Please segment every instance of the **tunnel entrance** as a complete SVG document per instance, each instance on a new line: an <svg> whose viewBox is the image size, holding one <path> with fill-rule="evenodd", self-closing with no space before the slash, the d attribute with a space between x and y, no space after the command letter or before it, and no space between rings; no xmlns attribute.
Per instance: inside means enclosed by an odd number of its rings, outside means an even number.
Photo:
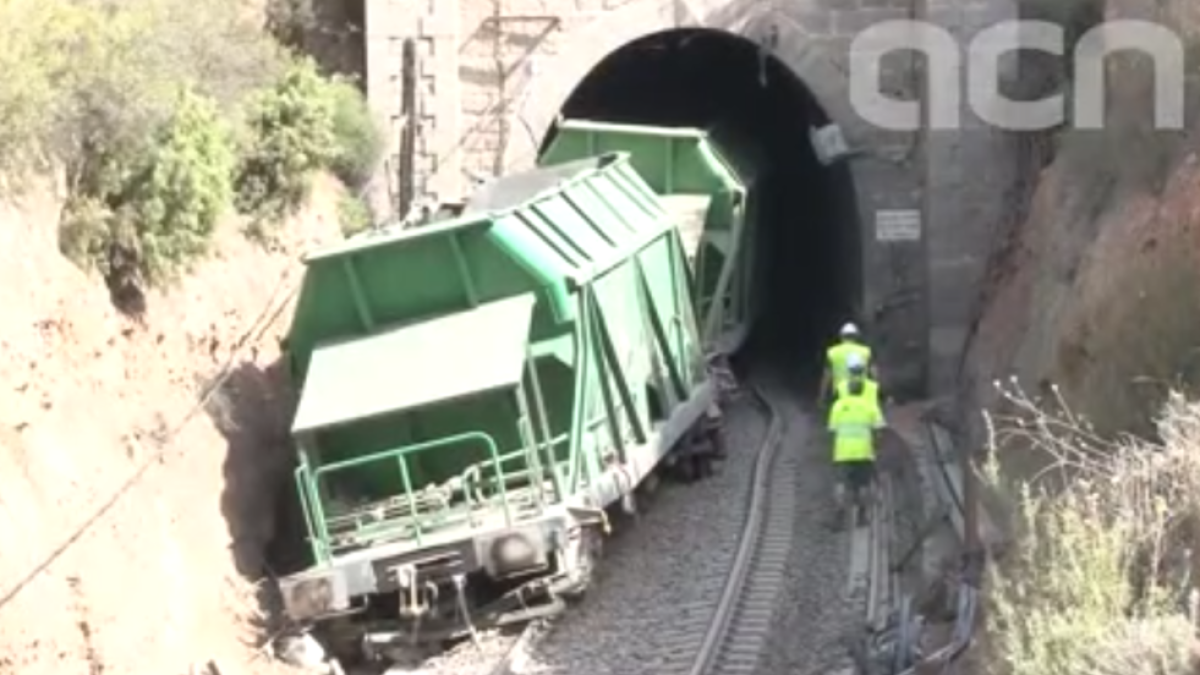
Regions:
<svg viewBox="0 0 1200 675"><path fill-rule="evenodd" d="M757 178L752 198L758 207L759 250L754 292L759 309L746 350L756 361L762 358L811 376L819 372L821 348L831 339L842 322L856 317L861 290L861 247L852 180L846 166L824 167L818 162L809 139L809 129L830 122L808 88L783 62L762 52L755 43L727 32L707 29L679 29L653 34L631 42L606 57L579 83L560 111L565 118L664 126L687 126L716 130L713 140L733 157L752 157ZM543 144L544 150L555 134L552 128Z"/></svg>

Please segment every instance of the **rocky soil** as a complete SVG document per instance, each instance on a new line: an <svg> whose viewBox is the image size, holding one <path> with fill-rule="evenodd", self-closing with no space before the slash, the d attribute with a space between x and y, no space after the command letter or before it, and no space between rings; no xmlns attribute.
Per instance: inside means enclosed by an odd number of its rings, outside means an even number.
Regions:
<svg viewBox="0 0 1200 675"><path fill-rule="evenodd" d="M277 395L279 372L272 367L289 312L271 316L300 276L299 252L319 240L336 236L335 197L330 186L321 185L307 214L290 225L279 249L269 253L246 242L229 227L220 235L217 255L175 288L149 296L145 322L132 321L113 311L103 284L79 271L58 254L55 234L60 202L52 189L35 190L21 202L0 205L0 506L0 672L24 675L82 673L111 675L185 672L190 663L214 658L248 672L270 668L260 661L248 668L259 619L255 591L245 579L261 577L265 550L275 529L273 496L289 462L282 432L288 407ZM216 375L224 371L228 376L213 390ZM201 394L211 389L207 405L200 405Z"/></svg>

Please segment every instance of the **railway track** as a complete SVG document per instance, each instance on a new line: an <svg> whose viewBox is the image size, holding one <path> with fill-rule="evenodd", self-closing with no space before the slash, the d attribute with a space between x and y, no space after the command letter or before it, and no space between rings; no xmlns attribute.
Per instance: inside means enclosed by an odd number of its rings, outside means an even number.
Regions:
<svg viewBox="0 0 1200 675"><path fill-rule="evenodd" d="M794 471L774 471L782 445L784 419L771 396L760 388L753 392L758 403L767 411L769 425L756 458L746 524L725 587L688 675L749 675L755 672L763 643L770 632L776 601L785 582L784 571L792 543L796 485Z"/></svg>
<svg viewBox="0 0 1200 675"><path fill-rule="evenodd" d="M770 426L757 458L749 513L736 558L712 622L688 675L752 675L757 672L764 643L773 630L773 616L785 581L785 568L793 541L797 485L795 472L778 469L783 436L783 419L776 393L759 388L754 393L771 418ZM891 564L893 521L893 484L887 476L881 476L867 527L852 528L851 538L862 542L851 550L851 567L863 570L859 584L865 588L855 593L855 580L851 580L850 595L865 595L865 623L870 628L880 626L890 613L897 582Z"/></svg>
<svg viewBox="0 0 1200 675"><path fill-rule="evenodd" d="M749 662L745 650L713 649L723 641L729 647L749 629L757 627L766 633L774 606L775 593L785 581L782 572L791 543L791 507L787 499L793 496L794 486L789 480L773 480L769 470L776 464L782 432L782 418L769 400L749 389L735 421L732 442L741 446L732 448L731 469L743 475L735 481L743 485L745 499L738 497L724 508L742 506L728 528L728 534L741 533L736 550L722 562L692 568L691 579L679 578L674 592L687 587L694 592L673 594L677 602L668 613L643 618L660 633L654 641L652 657L643 659L639 673L683 675L690 672L700 654L709 653L725 666ZM537 664L526 667L527 655L538 650L539 639L544 635L537 626L528 626L514 645L485 672L489 675L520 675L540 672ZM593 656L583 650L569 666L561 662L550 668L551 673L562 673L564 669L586 675L627 671L630 664L600 663L601 652ZM614 599L595 597L591 609L601 611L608 617L607 626L628 628L629 617L618 617L598 606ZM677 505L655 504L647 518L678 515ZM684 485L675 498L711 500L715 497ZM569 635L558 635L552 642L578 647L578 639L570 635L577 626L566 626ZM748 447L740 431L748 430L751 417L759 430ZM773 592L764 589L756 595L738 591L747 585L765 586L768 580ZM641 566L635 558L607 562L636 568ZM563 623L588 623L580 616L563 616ZM645 550L634 540L630 551ZM770 496L780 503L766 509ZM676 527L686 527L685 523L673 518ZM778 493L768 496L767 490L773 486ZM748 526L757 536L745 536ZM616 596L621 589L604 589ZM649 521L640 525L643 535ZM758 416L744 416L753 410ZM719 489L712 483L706 484L711 489ZM656 603L655 610L666 609Z"/></svg>
<svg viewBox="0 0 1200 675"><path fill-rule="evenodd" d="M774 619L779 599L789 581L786 570L794 541L798 483L797 476L783 451L787 435L786 395L763 386L748 392L766 419L766 428L753 451L743 456L753 464L740 538L723 578L711 586L717 599L678 614L674 623L660 627L660 660L645 664L646 672L685 675L753 675L761 668L760 657L775 626ZM855 604L867 624L878 624L889 614L894 588L891 569L890 519L892 486L885 478L882 482L867 526L849 530L852 548L851 576L859 569ZM542 624L531 624L487 668L474 671L491 675L522 675L539 670L526 666L546 632ZM572 669L582 675L607 671L597 662L595 671Z"/></svg>

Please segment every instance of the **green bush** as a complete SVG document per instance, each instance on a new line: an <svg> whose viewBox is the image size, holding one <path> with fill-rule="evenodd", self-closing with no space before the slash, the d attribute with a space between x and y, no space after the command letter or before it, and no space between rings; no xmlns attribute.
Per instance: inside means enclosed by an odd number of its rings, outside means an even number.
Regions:
<svg viewBox="0 0 1200 675"><path fill-rule="evenodd" d="M327 168L354 190L368 179L381 150L381 137L360 93L346 80L339 78L328 79L321 76L314 61L308 57L296 60L276 84L253 98L247 114L247 134L242 161L235 183L237 209L251 218L249 233L256 238L269 237L271 228L297 211L308 197L313 172Z"/></svg>
<svg viewBox="0 0 1200 675"><path fill-rule="evenodd" d="M230 204L234 154L228 124L250 93L275 80L285 61L277 44L263 34L238 0L215 0L199 3L188 0L3 0L0 11L0 127L0 185L18 185L21 175L48 167L65 169L69 191L59 228L61 249L75 261L102 272L111 287L139 286L170 279L207 251L218 217Z"/></svg>
<svg viewBox="0 0 1200 675"><path fill-rule="evenodd" d="M6 0L0 3L0 67L6 75L0 82L0 171L16 174L28 169L31 160L47 160L74 168L97 162L97 156L127 153L173 115L177 92L182 85L214 99L225 113L235 110L250 92L273 80L283 61L279 47L249 20L239 0L212 0L200 3L183 0L127 0L123 2L60 0Z"/></svg>
<svg viewBox="0 0 1200 675"><path fill-rule="evenodd" d="M363 199L350 195L343 195L338 202L338 219L343 235L348 237L367 229L373 224L373 216L369 207Z"/></svg>
<svg viewBox="0 0 1200 675"><path fill-rule="evenodd" d="M207 250L219 215L231 206L252 217L250 234L266 234L265 225L281 222L305 201L314 170L330 170L355 189L366 180L379 154L380 135L359 92L347 81L322 77L312 59L293 59L257 25L240 0L0 0L0 153L0 189L14 184L24 174L49 167L64 168L70 191L60 227L60 247L73 259L103 272L111 284L165 282Z"/></svg>
<svg viewBox="0 0 1200 675"><path fill-rule="evenodd" d="M114 284L169 281L207 252L219 218L231 202L235 157L231 138L214 102L191 92L183 92L174 111L160 131L135 152L110 156L91 165L79 191L69 200L61 226L64 252L80 263L100 270Z"/></svg>
<svg viewBox="0 0 1200 675"><path fill-rule="evenodd" d="M64 51L55 47L62 42L63 33L53 29L62 25L58 13L63 7L40 0L6 0L0 7L0 70L5 74L0 83L0 171L10 172L44 151L43 145L48 138L59 94L56 88L56 80L66 66Z"/></svg>
<svg viewBox="0 0 1200 675"><path fill-rule="evenodd" d="M273 86L257 95L250 104L247 117L248 137L235 183L237 209L252 218L250 233L257 237L268 235L267 226L275 224L294 213L308 197L312 171L328 166L338 152L333 122L335 107L327 81L321 77L312 59L305 58L296 61Z"/></svg>
<svg viewBox="0 0 1200 675"><path fill-rule="evenodd" d="M127 205L123 215L132 221L140 243L144 270L152 280L167 278L174 271L207 251L218 220L231 202L235 157L230 137L212 102L194 95L185 95L175 116L164 129L147 162L135 176L126 193Z"/></svg>
<svg viewBox="0 0 1200 675"><path fill-rule="evenodd" d="M336 77L329 85L329 90L334 102L334 130L337 148L330 162L330 171L352 190L360 190L367 184L382 153L383 145L382 131L372 115L360 90L347 80Z"/></svg>

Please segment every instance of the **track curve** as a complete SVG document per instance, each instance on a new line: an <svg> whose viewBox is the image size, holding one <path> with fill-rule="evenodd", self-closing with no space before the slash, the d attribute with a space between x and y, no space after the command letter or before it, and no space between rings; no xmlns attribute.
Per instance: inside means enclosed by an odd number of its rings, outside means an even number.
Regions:
<svg viewBox="0 0 1200 675"><path fill-rule="evenodd" d="M892 487L883 479L867 526L830 531L818 520L833 512L819 505L828 497L810 493L828 483L822 456L815 455L814 413L798 403L795 393L759 380L743 383L747 408L758 409L762 425L753 445L745 446L742 505L736 547L715 577L694 577L693 582L707 587L708 601L676 609L674 622L656 624L653 653L641 652L636 672L684 675L753 675L774 666L765 655L778 650L782 598L796 599L794 585L801 580L808 588L814 581L827 588L849 580L845 596L837 590L826 591L821 602L839 604L845 598L845 609L824 608L821 619L849 619L844 629L855 636L887 615L891 595L889 536ZM611 653L590 649L563 635L542 643L548 632L531 625L487 674L504 675L560 673L552 664L564 665L561 656L542 654L554 642L551 652L571 652L569 673L614 673ZM635 650L625 633L624 623L649 621L610 607L602 609L588 608L607 620L599 622L616 631L610 639ZM821 574L834 573L819 580L806 561L797 568L796 545L817 533L825 562ZM802 660L831 664L830 652L838 652L839 630L823 629L813 639L825 645ZM584 617L563 616L553 624L571 623ZM830 547L844 552L829 558ZM618 564L638 566L638 562L627 560ZM797 530L798 519L808 523Z"/></svg>
<svg viewBox="0 0 1200 675"><path fill-rule="evenodd" d="M757 456L745 527L724 590L688 675L747 675L755 671L762 645L771 630L771 618L775 610L775 601L785 582L784 571L793 538L792 518L795 504L795 479L793 471L774 471L784 436L784 419L772 398L763 388L755 387L750 392L769 417L769 426Z"/></svg>

